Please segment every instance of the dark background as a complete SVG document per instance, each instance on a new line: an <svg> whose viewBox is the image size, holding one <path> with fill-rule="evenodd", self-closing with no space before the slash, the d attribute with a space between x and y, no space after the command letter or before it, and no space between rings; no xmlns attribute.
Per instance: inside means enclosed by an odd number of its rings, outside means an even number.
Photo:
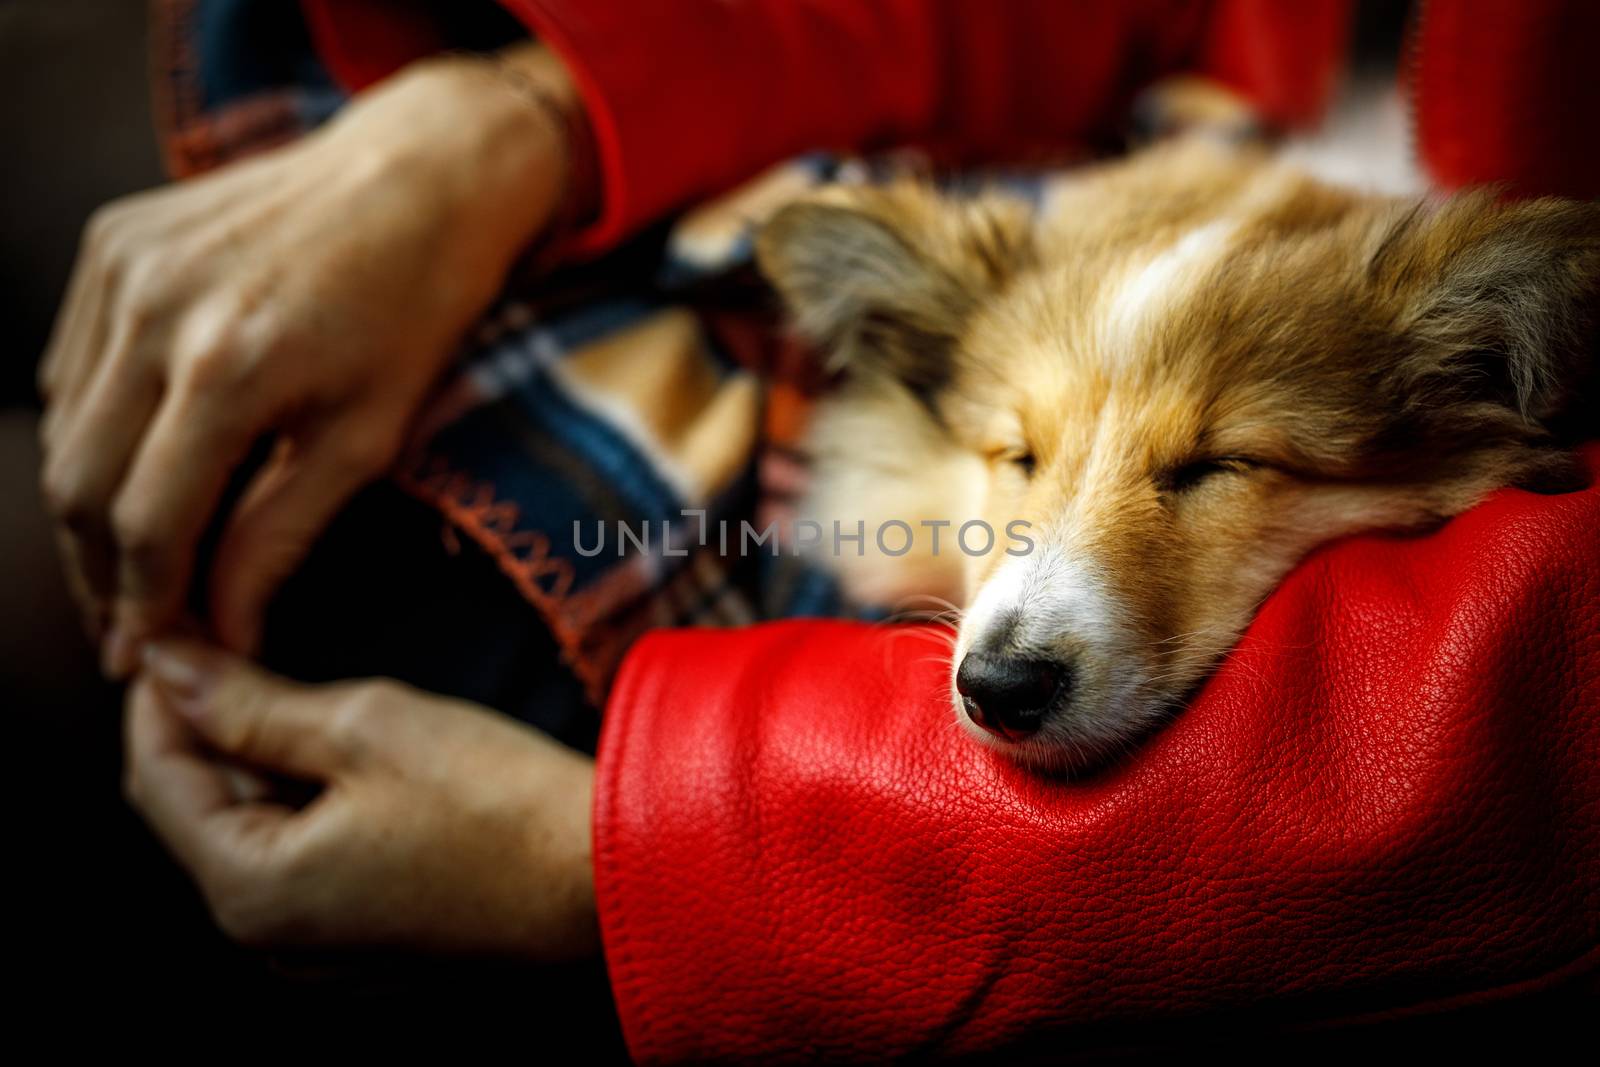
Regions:
<svg viewBox="0 0 1600 1067"><path fill-rule="evenodd" d="M33 364L44 343L84 218L96 205L112 197L156 184L162 177L156 144L152 135L146 74L144 0L0 0L0 145L5 157L0 179L0 321L5 324L0 365L0 400L14 404L31 398Z"/></svg>
<svg viewBox="0 0 1600 1067"><path fill-rule="evenodd" d="M16 936L27 978L45 1004L75 988L137 989L140 960L159 959L176 940L170 933L180 912L193 910L193 898L163 863L119 799L120 758L115 694L97 682L92 659L68 612L37 504L33 377L86 215L101 201L161 180L145 88L144 7L138 0L0 0L0 324L0 576L0 705L6 709L6 819L14 862L7 864Z"/></svg>

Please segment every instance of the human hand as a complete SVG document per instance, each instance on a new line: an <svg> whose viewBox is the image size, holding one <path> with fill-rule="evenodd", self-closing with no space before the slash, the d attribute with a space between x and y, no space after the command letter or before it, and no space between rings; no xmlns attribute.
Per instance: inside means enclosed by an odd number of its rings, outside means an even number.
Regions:
<svg viewBox="0 0 1600 1067"><path fill-rule="evenodd" d="M567 137L552 108L577 107L560 64L533 45L517 76L548 96L544 108L478 58L426 60L358 98L328 126L294 144L201 178L114 202L93 218L39 378L46 399L44 489L55 516L71 584L113 676L131 672L141 640L161 633L183 609L197 545L235 468L261 438L272 437L275 449L225 522L211 577L210 623L217 638L235 651L253 650L264 605L346 498L393 463L410 420L473 320L492 301L516 257L557 212L568 175Z"/></svg>
<svg viewBox="0 0 1600 1067"><path fill-rule="evenodd" d="M382 680L303 687L268 674L229 654L197 643L162 640L145 645L145 665L127 695L127 787L130 799L197 882L223 931L243 943L272 948L383 946L518 956L551 962L591 954L598 949L590 843L593 762L498 714ZM274 799L259 772L288 776L321 788L302 808Z"/></svg>

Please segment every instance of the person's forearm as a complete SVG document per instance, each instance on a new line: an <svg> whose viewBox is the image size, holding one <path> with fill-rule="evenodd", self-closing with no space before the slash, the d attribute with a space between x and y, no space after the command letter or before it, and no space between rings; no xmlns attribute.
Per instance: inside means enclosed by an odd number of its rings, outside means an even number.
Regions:
<svg viewBox="0 0 1600 1067"><path fill-rule="evenodd" d="M562 182L555 226L562 231L569 231L592 221L598 209L600 195L598 170L593 133L580 95L569 71L559 57L547 47L537 42L524 41L505 47L495 56L503 75L513 79L529 101L557 120L564 143Z"/></svg>
<svg viewBox="0 0 1600 1067"><path fill-rule="evenodd" d="M1575 887L1599 885L1600 721L1594 714L1600 633L1591 591L1600 587L1600 489L1551 497L1511 491L1430 536L1382 548L1360 539L1331 546L1277 590L1241 646L1188 709L1121 763L1079 780L1046 779L982 748L952 722L940 635L893 627L802 621L736 630L662 630L640 641L623 665L606 711L595 789L596 882L605 952L629 1049L639 1063L881 1061L994 1054L1024 1041L1043 1059L1072 1044L1064 1028L1127 1021L1140 1025L1252 1009L1273 997L1308 1013L1403 1007L1422 990L1471 992L1535 978L1595 950L1594 907ZM1600 445L1584 454L1600 473Z"/></svg>
<svg viewBox="0 0 1600 1067"><path fill-rule="evenodd" d="M493 54L449 53L419 61L394 77L427 82L428 92L413 94L412 106L433 107L458 129L449 148L457 161L461 203L474 205L471 214L493 222L487 231L496 239L489 251L509 266L510 260L531 245L574 228L592 216L597 195L592 142L578 94L564 65L547 47L524 40ZM434 141L421 139L411 147L420 152L438 152L443 147Z"/></svg>
<svg viewBox="0 0 1600 1067"><path fill-rule="evenodd" d="M716 2L640 4L600 0L501 0L572 67L594 125L604 179L602 212L588 237L591 247L602 247L662 215L732 186L760 169L800 152L818 149L855 151L902 144L924 144L951 158L996 159L1076 144L1117 122L1118 102L1142 79L1178 63L1201 31L1203 8L1182 2L1140 8L1084 3L1039 4L1008 0L985 4L892 0L866 5L850 0Z"/></svg>

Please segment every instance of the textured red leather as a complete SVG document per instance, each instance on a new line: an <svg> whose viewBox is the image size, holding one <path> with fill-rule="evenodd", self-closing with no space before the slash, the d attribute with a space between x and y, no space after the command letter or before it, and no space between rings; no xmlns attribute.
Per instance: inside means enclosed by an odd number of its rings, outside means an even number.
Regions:
<svg viewBox="0 0 1600 1067"><path fill-rule="evenodd" d="M979 1051L1031 1038L1060 1050L1058 1028L1090 1022L1157 1021L1271 1005L1307 1017L1400 1009L1424 1000L1475 995L1592 964L1600 938L1600 487L1558 497L1508 490L1426 537L1362 536L1318 551L1266 603L1237 650L1188 708L1118 765L1082 781L1049 780L1007 764L956 729L945 693L948 652L927 630L800 622L731 632L667 631L645 639L627 661L607 714L596 802L596 876L606 953L630 1050L644 1063L878 1057ZM1589 469L1600 474L1600 444L1585 450Z"/></svg>

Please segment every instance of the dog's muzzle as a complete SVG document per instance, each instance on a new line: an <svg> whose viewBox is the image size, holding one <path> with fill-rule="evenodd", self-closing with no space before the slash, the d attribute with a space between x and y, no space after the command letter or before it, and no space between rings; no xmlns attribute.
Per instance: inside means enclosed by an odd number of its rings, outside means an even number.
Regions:
<svg viewBox="0 0 1600 1067"><path fill-rule="evenodd" d="M1038 732L1050 710L1070 686L1070 669L1051 661L1001 654L970 652L963 659L957 672L956 687L967 715L984 730L1012 741L1022 740Z"/></svg>

